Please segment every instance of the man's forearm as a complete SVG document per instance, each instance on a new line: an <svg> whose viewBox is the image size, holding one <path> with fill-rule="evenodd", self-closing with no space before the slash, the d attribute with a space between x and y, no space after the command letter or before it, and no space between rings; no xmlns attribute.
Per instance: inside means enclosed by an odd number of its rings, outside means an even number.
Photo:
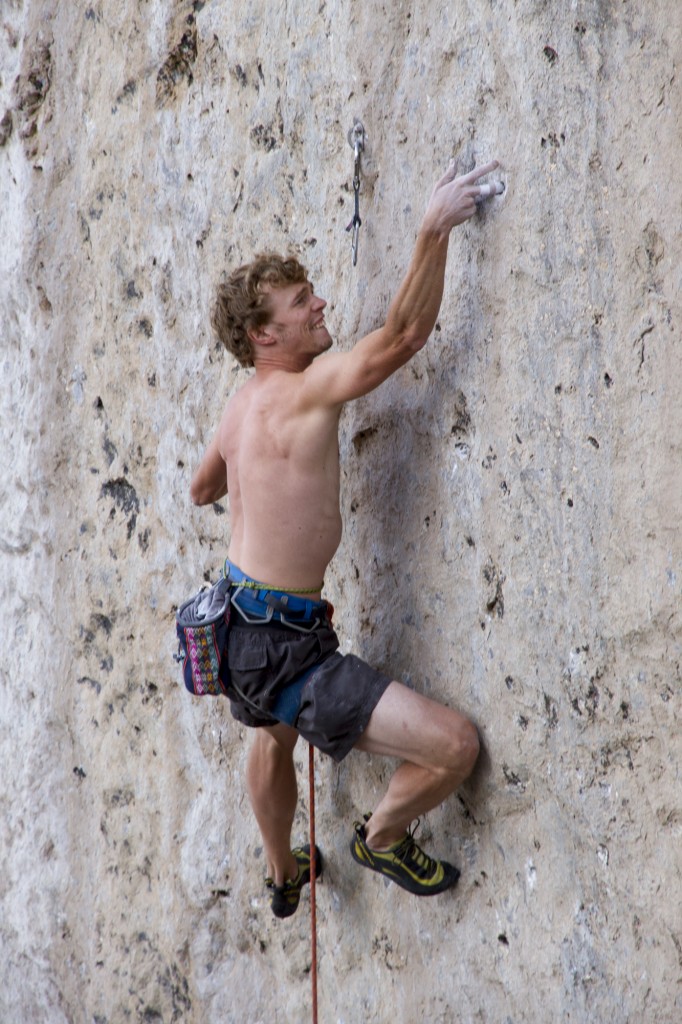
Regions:
<svg viewBox="0 0 682 1024"><path fill-rule="evenodd" d="M417 353L426 343L438 316L443 295L449 236L453 227L464 222L475 213L477 199L484 194L474 181L496 167L496 161L456 179L452 166L436 185L431 196L414 248L407 272L390 305L384 323L359 340L348 353L331 354L324 359L317 360L306 371L305 401L311 406L339 407L344 403L367 394L386 380Z"/></svg>
<svg viewBox="0 0 682 1024"><path fill-rule="evenodd" d="M418 348L424 345L434 327L442 301L449 234L440 233L422 225L416 243L408 271L396 295L389 306L386 322L387 333L390 337L403 339L413 347Z"/></svg>
<svg viewBox="0 0 682 1024"><path fill-rule="evenodd" d="M218 431L213 438L192 478L190 486L190 494L193 504L201 506L211 504L223 497L227 493L228 489L226 466L220 452Z"/></svg>
<svg viewBox="0 0 682 1024"><path fill-rule="evenodd" d="M475 184L476 179L498 167L496 160L456 179L453 164L434 188L421 226L407 274L389 308L386 324L389 337L403 339L410 348L418 349L423 346L434 327L442 301L449 236L453 228L469 219L476 212L476 201L484 194L481 186Z"/></svg>

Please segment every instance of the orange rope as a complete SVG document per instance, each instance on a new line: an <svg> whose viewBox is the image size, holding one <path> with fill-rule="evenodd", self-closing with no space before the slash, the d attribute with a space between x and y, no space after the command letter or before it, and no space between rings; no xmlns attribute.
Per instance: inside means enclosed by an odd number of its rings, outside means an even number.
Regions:
<svg viewBox="0 0 682 1024"><path fill-rule="evenodd" d="M310 893L311 911L311 929L312 951L311 969L312 991L312 1016L313 1024L318 1024L317 1001L317 950L316 927L316 855L314 777L314 746L309 743L309 795L310 829L311 869Z"/></svg>

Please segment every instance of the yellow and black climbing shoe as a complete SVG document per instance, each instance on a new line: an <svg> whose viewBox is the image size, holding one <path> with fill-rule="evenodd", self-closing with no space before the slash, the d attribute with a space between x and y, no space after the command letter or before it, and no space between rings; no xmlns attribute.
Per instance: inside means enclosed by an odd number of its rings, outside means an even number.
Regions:
<svg viewBox="0 0 682 1024"><path fill-rule="evenodd" d="M266 886L271 893L271 908L274 915L278 918L286 918L294 914L298 908L302 887L310 882L311 876L311 861L309 844L292 851L298 866L298 873L295 879L289 879L281 886L276 886L271 877L265 880ZM319 848L315 847L315 879L321 878L322 873L322 858Z"/></svg>
<svg viewBox="0 0 682 1024"><path fill-rule="evenodd" d="M354 822L355 833L350 846L351 854L356 862L380 874L413 894L421 896L437 894L456 884L460 875L459 869L446 862L432 859L419 847L413 837L414 832L408 831L403 839L394 844L387 851L374 851L367 846L364 822Z"/></svg>

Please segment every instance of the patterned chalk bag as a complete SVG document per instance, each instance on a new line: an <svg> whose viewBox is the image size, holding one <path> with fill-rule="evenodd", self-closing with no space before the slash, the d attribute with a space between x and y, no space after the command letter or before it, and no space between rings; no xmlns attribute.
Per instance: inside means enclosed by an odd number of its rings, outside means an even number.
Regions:
<svg viewBox="0 0 682 1024"><path fill-rule="evenodd" d="M181 663L185 687L193 695L225 695L229 679L229 671L227 657L227 648L231 607L230 602L230 582L222 577L209 588L204 589L182 604L176 613L176 630L179 642L179 650L176 659Z"/></svg>

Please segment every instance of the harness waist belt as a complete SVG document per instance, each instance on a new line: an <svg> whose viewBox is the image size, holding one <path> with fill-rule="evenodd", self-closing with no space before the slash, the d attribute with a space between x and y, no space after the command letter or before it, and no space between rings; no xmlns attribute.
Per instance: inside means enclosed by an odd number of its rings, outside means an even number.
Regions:
<svg viewBox="0 0 682 1024"><path fill-rule="evenodd" d="M324 621L328 614L326 601L314 601L261 584L245 573L226 558L223 569L223 574L235 591L232 600L237 609L261 619L287 622L292 619L298 622Z"/></svg>

